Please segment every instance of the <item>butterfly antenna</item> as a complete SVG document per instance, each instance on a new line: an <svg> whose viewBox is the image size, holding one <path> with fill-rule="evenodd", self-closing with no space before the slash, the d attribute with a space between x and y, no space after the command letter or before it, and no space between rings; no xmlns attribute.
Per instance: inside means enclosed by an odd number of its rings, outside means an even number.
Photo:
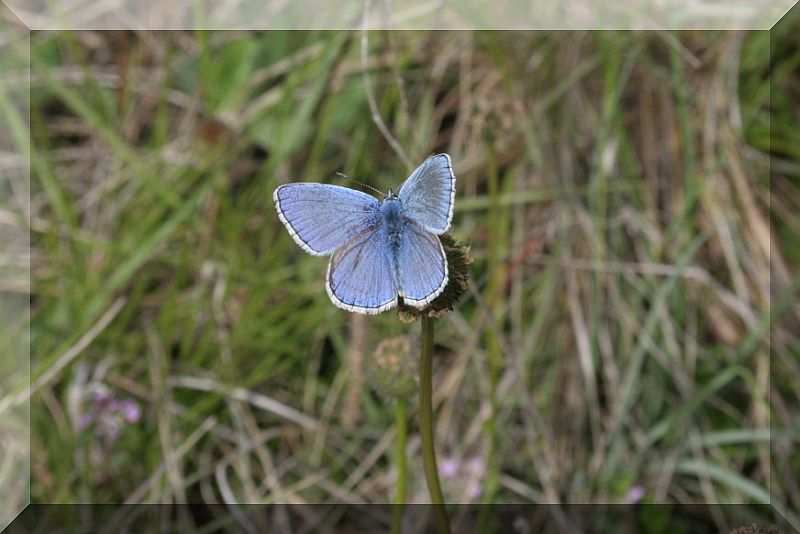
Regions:
<svg viewBox="0 0 800 534"><path fill-rule="evenodd" d="M369 185L351 178L344 174L339 172L336 172L337 175L357 184L369 189L375 192L380 195L384 198L386 198L385 194L377 189Z"/></svg>

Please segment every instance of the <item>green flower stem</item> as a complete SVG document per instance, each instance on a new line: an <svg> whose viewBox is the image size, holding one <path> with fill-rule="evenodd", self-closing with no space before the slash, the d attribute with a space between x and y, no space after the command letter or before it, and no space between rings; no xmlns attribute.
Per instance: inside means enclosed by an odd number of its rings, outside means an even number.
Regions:
<svg viewBox="0 0 800 534"><path fill-rule="evenodd" d="M396 427L396 457L395 459L397 471L396 491L394 501L391 529L392 534L400 534L402 531L402 520L405 497L406 476L407 472L406 463L407 421L407 408L404 400L398 400L395 405Z"/></svg>
<svg viewBox="0 0 800 534"><path fill-rule="evenodd" d="M433 440L432 407L432 371L433 339L434 326L433 319L423 315L421 322L422 329L421 338L420 369L420 393L419 416L422 445L423 461L427 484L439 531L443 534L449 534L450 530L439 480Z"/></svg>

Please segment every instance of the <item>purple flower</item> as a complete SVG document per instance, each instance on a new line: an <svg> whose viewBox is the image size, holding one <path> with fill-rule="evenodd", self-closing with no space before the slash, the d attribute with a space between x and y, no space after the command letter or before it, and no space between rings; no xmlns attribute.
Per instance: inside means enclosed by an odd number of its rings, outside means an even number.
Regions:
<svg viewBox="0 0 800 534"><path fill-rule="evenodd" d="M118 400L120 399L113 399L109 405L108 411L112 413L117 413L122 415L126 422L131 423L138 422L141 415L141 411L138 403L130 399Z"/></svg>
<svg viewBox="0 0 800 534"><path fill-rule="evenodd" d="M641 501L645 496L646 492L644 487L640 485L635 486L631 487L627 494L626 501L631 504L635 504Z"/></svg>
<svg viewBox="0 0 800 534"><path fill-rule="evenodd" d="M120 399L113 396L105 389L91 391L91 404L88 410L81 418L78 424L79 430L84 430L93 425L96 437L114 440L120 436L125 425L134 423L139 421L141 417L141 408L135 400L129 399Z"/></svg>
<svg viewBox="0 0 800 534"><path fill-rule="evenodd" d="M472 457L465 460L457 458L444 458L439 464L439 470L443 479L447 480L447 486L470 501L478 501L482 495L482 489L480 481L486 470L486 465L482 458L478 457Z"/></svg>
<svg viewBox="0 0 800 534"><path fill-rule="evenodd" d="M460 463L458 459L452 458L446 458L441 461L439 466L439 470L443 478L452 478L456 477L459 471L460 467Z"/></svg>

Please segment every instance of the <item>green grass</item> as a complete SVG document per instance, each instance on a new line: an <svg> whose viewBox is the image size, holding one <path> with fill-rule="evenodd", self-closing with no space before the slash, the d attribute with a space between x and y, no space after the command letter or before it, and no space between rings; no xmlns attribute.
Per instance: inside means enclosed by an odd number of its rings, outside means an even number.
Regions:
<svg viewBox="0 0 800 534"><path fill-rule="evenodd" d="M438 458L481 459L487 470L480 478L483 502L624 502L631 486L644 486L647 502L772 502L787 514L799 509L796 411L800 373L796 307L800 194L797 143L799 39L787 22L773 31L772 53L766 33L684 32L667 35L645 32L403 32L370 34L369 73L383 120L415 163L434 151L451 154L458 179L454 236L472 246L472 286L457 309L437 324L434 401ZM357 33L297 32L152 34L35 32L31 36L32 238L31 326L33 378L46 374L120 296L124 308L77 359L32 395L32 499L37 502L212 502L391 502L393 495L395 407L362 385L356 424L343 424L342 410L349 384L363 384L347 364L355 323L329 302L322 283L326 260L308 256L294 244L276 217L270 194L288 180L343 183L338 171L383 190L397 186L408 172L369 117ZM77 423L100 387L141 404L142 421L124 426L118 439L103 439ZM409 404L408 502L427 501L413 402ZM390 312L366 319L366 358L385 337L419 333ZM315 429L304 428L262 397L284 404L314 422ZM466 481L444 482L446 501L463 500ZM178 385L180 377L195 377L220 386L210 391ZM18 117L7 115L12 131L21 132Z"/></svg>

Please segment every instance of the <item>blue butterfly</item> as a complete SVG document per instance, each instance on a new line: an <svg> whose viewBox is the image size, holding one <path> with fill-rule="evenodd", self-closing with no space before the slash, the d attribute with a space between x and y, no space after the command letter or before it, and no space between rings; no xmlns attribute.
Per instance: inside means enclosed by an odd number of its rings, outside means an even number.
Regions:
<svg viewBox="0 0 800 534"><path fill-rule="evenodd" d="M377 314L395 307L401 297L406 305L422 309L441 294L448 281L448 266L442 245L438 237L449 229L454 211L455 181L450 158L446 153L429 157L409 176L395 195L391 190L383 201L363 192L335 185L312 183L291 183L278 187L273 194L278 216L298 245L309 254L321 256L331 255L326 276L326 290L333 304L347 311L368 314Z"/></svg>

